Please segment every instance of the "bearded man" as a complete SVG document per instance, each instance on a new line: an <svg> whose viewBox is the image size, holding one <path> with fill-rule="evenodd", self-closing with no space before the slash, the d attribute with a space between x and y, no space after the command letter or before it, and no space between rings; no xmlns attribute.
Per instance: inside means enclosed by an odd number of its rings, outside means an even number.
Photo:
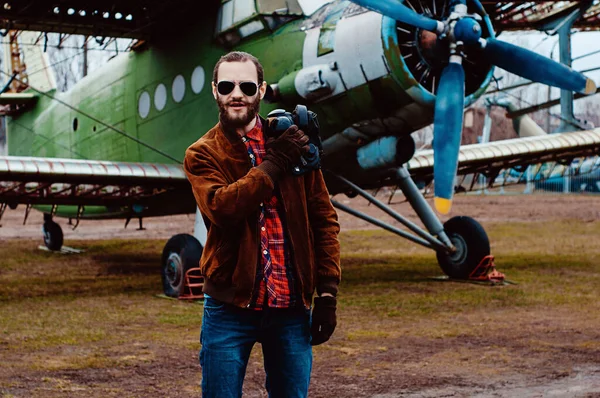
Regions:
<svg viewBox="0 0 600 398"><path fill-rule="evenodd" d="M266 377L266 388L270 397L307 397L312 363L312 346L329 340L336 326L336 298L341 272L339 264L340 250L338 238L339 224L320 170L314 170L296 177L291 171L308 149L308 137L294 125L277 137L264 137L263 128L268 122L258 115L261 100L266 92L262 66L254 56L241 52L232 52L222 57L214 67L212 90L219 107L219 123L187 149L184 167L208 231L207 240L199 265L205 280L203 290L205 297L201 336L200 364L202 368L202 397L241 397L243 382L250 353L256 341L262 344ZM315 289L318 295L312 302Z"/></svg>

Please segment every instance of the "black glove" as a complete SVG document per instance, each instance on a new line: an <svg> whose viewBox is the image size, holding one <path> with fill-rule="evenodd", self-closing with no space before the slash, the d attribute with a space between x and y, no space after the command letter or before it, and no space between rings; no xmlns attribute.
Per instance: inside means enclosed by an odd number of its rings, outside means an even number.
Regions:
<svg viewBox="0 0 600 398"><path fill-rule="evenodd" d="M335 329L337 323L336 320L336 305L337 301L335 297L331 296L326 296L322 297L316 297L314 300L314 307L312 312L311 333L311 345L319 345L329 340Z"/></svg>
<svg viewBox="0 0 600 398"><path fill-rule="evenodd" d="M293 166L300 163L300 158L309 148L308 143L309 139L297 126L293 125L278 137L274 138L268 138L265 145L267 151L264 157L263 161L259 167L269 175L274 182L290 171Z"/></svg>

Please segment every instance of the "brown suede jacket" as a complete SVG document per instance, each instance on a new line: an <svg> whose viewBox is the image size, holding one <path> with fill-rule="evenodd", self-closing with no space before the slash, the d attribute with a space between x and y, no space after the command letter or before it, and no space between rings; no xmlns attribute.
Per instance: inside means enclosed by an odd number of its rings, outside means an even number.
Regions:
<svg viewBox="0 0 600 398"><path fill-rule="evenodd" d="M205 278L203 291L215 299L241 307L249 306L254 286L257 266L259 262L260 238L258 227L259 205L273 194L275 184L268 175L258 167L251 167L245 144L235 132L224 131L219 123L186 150L184 168L208 231L207 240L200 262L201 271ZM291 174L276 182L280 190L296 279L302 293L305 309L310 307L315 288L319 294L326 292L336 295L341 275L340 263L339 226L321 171L317 170L296 177Z"/></svg>

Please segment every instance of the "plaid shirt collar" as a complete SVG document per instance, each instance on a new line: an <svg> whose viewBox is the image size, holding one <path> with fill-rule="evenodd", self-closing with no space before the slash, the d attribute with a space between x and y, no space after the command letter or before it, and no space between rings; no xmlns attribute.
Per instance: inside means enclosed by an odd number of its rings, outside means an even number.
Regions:
<svg viewBox="0 0 600 398"><path fill-rule="evenodd" d="M251 140L260 142L263 138L262 129L262 123L259 117L257 116L256 124L255 125L253 129L248 132L245 136L247 138Z"/></svg>

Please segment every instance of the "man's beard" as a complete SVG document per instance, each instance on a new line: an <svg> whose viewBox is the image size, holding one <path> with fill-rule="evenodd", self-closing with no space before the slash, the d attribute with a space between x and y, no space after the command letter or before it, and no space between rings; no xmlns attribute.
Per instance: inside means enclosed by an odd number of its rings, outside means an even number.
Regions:
<svg viewBox="0 0 600 398"><path fill-rule="evenodd" d="M244 101L231 101L227 104L222 101L220 97L217 97L217 102L219 109L219 114L220 120L224 127L231 129L242 128L249 124L257 115L260 109L260 96L256 94L256 99L251 103ZM234 114L233 111L228 111L228 106L233 103L243 103L246 107L246 113L238 113Z"/></svg>

